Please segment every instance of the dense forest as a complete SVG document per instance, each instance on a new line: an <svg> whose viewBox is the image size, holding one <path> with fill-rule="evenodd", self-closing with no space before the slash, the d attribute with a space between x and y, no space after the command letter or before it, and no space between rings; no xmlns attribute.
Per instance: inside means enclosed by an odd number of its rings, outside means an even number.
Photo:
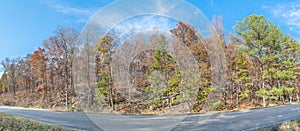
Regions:
<svg viewBox="0 0 300 131"><path fill-rule="evenodd" d="M126 78L115 79L116 64L122 64L120 57L120 47L116 43L116 34L110 33L100 38L85 37L84 41L78 41L79 32L71 27L58 27L54 35L43 41L42 46L28 56L13 59L7 58L1 63L4 68L4 73L0 80L0 93L1 97L0 104L4 105L47 108L59 108L74 111L81 111L85 110L107 112L132 113L180 113L185 106L189 112L204 112L212 110L232 110L236 109L262 107L300 102L300 44L288 34L286 34L274 24L263 16L253 14L240 21L233 27L234 33L223 34L222 17L213 17L214 34L207 38L202 37L197 30L188 23L178 22L177 27L169 31L175 41L171 44L182 43L194 57L197 70L182 71L178 59L185 59L168 51L169 37L163 34L153 33L146 38L142 35L137 35L130 42L124 41L122 45L124 59L127 52L137 48L151 47L153 49L140 51L127 65L129 72ZM226 60L224 64L226 76L221 88L214 85L212 63L209 51L218 51L205 46L213 41L219 43ZM132 88L121 88L122 85L130 85ZM93 29L91 25L90 32L80 32L93 34ZM85 42L84 46L79 46L80 42ZM192 77L187 80L187 76Z"/></svg>

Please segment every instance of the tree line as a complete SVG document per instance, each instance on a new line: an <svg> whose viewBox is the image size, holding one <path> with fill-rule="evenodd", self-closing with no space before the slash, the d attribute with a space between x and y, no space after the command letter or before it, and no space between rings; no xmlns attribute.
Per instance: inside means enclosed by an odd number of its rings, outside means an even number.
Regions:
<svg viewBox="0 0 300 131"><path fill-rule="evenodd" d="M13 59L8 58L1 62L5 71L0 80L2 97L1 104L23 106L37 106L50 108L55 107L63 107L74 110L83 110L87 108L98 111L106 109L112 111L118 111L126 113L138 113L153 112L163 110L182 110L181 106L186 106L190 111L199 112L212 109L217 110L229 110L237 108L268 106L274 104L282 104L300 101L300 44L289 35L285 33L274 24L263 16L253 14L238 22L234 27L234 34L223 34L222 17L213 17L214 34L208 38L202 37L197 30L188 23L178 22L177 27L169 31L176 42L183 43L193 56L196 62L197 70L185 71L180 70L180 62L175 60L175 56L180 59L179 55L168 52L168 37L162 34L151 34L146 39L144 35L137 35L129 42L125 41L122 45L125 51L135 55L125 67L129 70L126 78L114 79L116 67L114 60L121 64L123 60L117 57L121 47L115 43L117 34L110 33L101 38L85 37L85 43L83 47L79 46L81 41L77 40L79 33L72 27L59 27L54 35L43 42L43 46L25 57ZM221 91L213 83L213 70L209 50L217 51L206 47L213 41L217 41L225 55L226 63L224 63L226 77ZM79 57L87 58L87 62L82 61L80 65L73 63ZM152 50L145 50L137 53L133 51L151 46ZM210 95L221 98L210 103ZM123 53L124 59L129 59L129 54ZM120 85L130 85L130 88L121 88ZM77 52L80 48L87 51ZM116 73L125 73L121 71ZM190 76L189 80L186 76Z"/></svg>

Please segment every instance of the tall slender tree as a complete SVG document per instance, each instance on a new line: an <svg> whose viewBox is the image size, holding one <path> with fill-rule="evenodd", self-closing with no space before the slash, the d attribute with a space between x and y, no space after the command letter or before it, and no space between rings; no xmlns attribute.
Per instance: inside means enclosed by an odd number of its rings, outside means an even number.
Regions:
<svg viewBox="0 0 300 131"><path fill-rule="evenodd" d="M264 108L266 105L266 79L268 79L264 76L264 72L270 68L271 68L268 64L273 61L279 47L281 38L282 38L282 33L280 29L279 29L267 19L260 15L258 15L254 14L247 17L242 21L238 22L234 29L238 36L239 36L245 40L241 43L242 45L241 47L243 51L245 51L252 58L254 62L258 64L258 70L260 74L258 76L260 85L258 85L263 93L262 94L263 101L262 104Z"/></svg>

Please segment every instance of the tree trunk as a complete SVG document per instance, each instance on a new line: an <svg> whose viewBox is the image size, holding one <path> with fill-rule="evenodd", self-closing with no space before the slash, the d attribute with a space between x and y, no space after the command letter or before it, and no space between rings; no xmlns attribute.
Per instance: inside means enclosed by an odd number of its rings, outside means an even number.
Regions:
<svg viewBox="0 0 300 131"><path fill-rule="evenodd" d="M233 106L233 89L232 91L233 87L234 86L230 87L230 103L231 109Z"/></svg>
<svg viewBox="0 0 300 131"><path fill-rule="evenodd" d="M227 98L227 94L225 90L224 91L224 110L227 110L226 100Z"/></svg>
<svg viewBox="0 0 300 131"><path fill-rule="evenodd" d="M263 95L263 107L267 106L266 105L266 103L265 100L266 102L265 94L264 92ZM265 87L264 88L265 84L264 80L262 80L262 81L262 88L264 91Z"/></svg>
<svg viewBox="0 0 300 131"><path fill-rule="evenodd" d="M236 91L236 97L237 107L239 107L239 94L240 90L239 92L239 86L235 87L237 88Z"/></svg>
<svg viewBox="0 0 300 131"><path fill-rule="evenodd" d="M109 79L110 93L110 100L112 108L113 111L114 109L113 95L112 80L112 70L110 65L109 70L109 77L110 75ZM111 61L112 58L111 53L109 50L109 55L110 63L112 60Z"/></svg>
<svg viewBox="0 0 300 131"><path fill-rule="evenodd" d="M68 57L67 54L68 56L67 47L64 48L66 48L65 51L65 61L64 65L65 75L65 94L66 92L65 97L65 107L67 111L68 109L68 94L69 96L68 91L68 80L69 76L68 78L69 73L68 75L68 69L67 65L68 61Z"/></svg>
<svg viewBox="0 0 300 131"><path fill-rule="evenodd" d="M88 89L88 99L87 104L88 102L87 107L90 107L92 103L91 95L92 91L90 83L90 57L89 48L90 48L88 43L86 44L87 52L87 75Z"/></svg>

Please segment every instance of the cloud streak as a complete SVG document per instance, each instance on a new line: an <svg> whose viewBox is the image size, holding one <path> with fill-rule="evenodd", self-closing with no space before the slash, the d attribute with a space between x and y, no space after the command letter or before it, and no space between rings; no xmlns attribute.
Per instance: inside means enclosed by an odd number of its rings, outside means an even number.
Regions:
<svg viewBox="0 0 300 131"><path fill-rule="evenodd" d="M71 15L81 15L90 16L94 13L93 12L87 9L80 9L72 7L64 6L66 5L57 4L53 4L51 7L57 11L64 14Z"/></svg>
<svg viewBox="0 0 300 131"><path fill-rule="evenodd" d="M288 28L288 32L295 37L295 39L299 41L300 39L298 30L300 30L300 1L296 1L298 2L287 2L281 3L271 7L272 6L263 6L262 9L269 11L276 20L286 27L287 30Z"/></svg>
<svg viewBox="0 0 300 131"><path fill-rule="evenodd" d="M277 5L277 9L276 7L273 11L273 14L278 17L285 18L282 20L285 20L288 25L291 26L298 28L300 28L300 2L291 2L293 3L283 4Z"/></svg>
<svg viewBox="0 0 300 131"><path fill-rule="evenodd" d="M142 16L137 16L130 19L126 20L115 26L112 30L120 34L120 38L123 39L132 33L132 30L134 33L155 30L164 31L165 33L169 33L170 30L176 27L177 21L175 21L169 18L161 16L151 15L140 15Z"/></svg>
<svg viewBox="0 0 300 131"><path fill-rule="evenodd" d="M59 13L64 14L62 15L70 16L76 19L75 22L84 23L97 11L90 8L79 8L73 7L57 1L46 1L48 2L44 2L44 4L53 9Z"/></svg>
<svg viewBox="0 0 300 131"><path fill-rule="evenodd" d="M211 33L208 28L209 22L207 18L196 8L191 5L184 0L163 0L165 1L157 0L140 0L142 1L134 0L124 0L122 1L118 1L102 8L99 12L97 12L89 22L99 25L102 33L100 36L104 35L107 32L113 28L120 23L125 21L128 19L141 15L150 15L167 17L176 21L182 21L190 24L200 31L203 37L208 37ZM155 26L160 25L164 26L158 26L158 28L163 27L168 27L168 22L166 22L162 19L151 19L151 17L143 17L136 25L132 20L128 26L131 27L134 25L134 28L141 28L138 26L142 25L146 27L152 27L156 28ZM142 22L144 24L138 24ZM134 5L131 3L135 3Z"/></svg>

